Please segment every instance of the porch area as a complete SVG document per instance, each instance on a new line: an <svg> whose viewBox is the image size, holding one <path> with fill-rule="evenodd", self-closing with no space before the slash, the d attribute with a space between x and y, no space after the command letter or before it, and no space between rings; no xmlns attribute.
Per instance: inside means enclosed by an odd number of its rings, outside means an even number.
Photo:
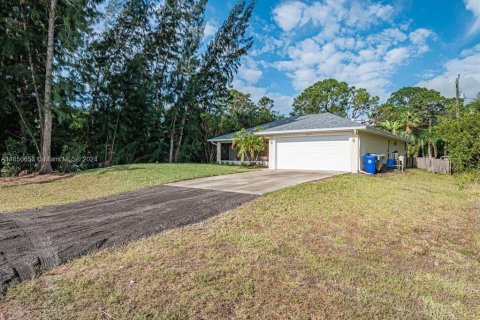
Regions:
<svg viewBox="0 0 480 320"><path fill-rule="evenodd" d="M232 165L238 165L255 163L263 166L268 167L268 150L263 151L258 154L257 161L253 161L246 156L238 154L238 149L233 147L232 142L217 142L217 163L221 164Z"/></svg>

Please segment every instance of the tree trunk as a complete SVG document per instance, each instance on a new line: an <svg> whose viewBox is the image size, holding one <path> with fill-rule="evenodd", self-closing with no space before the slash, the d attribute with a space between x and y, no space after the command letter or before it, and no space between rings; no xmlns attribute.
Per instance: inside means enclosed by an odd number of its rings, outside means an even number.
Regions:
<svg viewBox="0 0 480 320"><path fill-rule="evenodd" d="M119 124L120 112L118 113L116 123L113 135L112 142L109 155L108 161L108 165L112 165L113 163L113 158L114 150L116 139L117 132Z"/></svg>
<svg viewBox="0 0 480 320"><path fill-rule="evenodd" d="M186 119L186 113L185 110L180 125L178 142L176 145L174 157L174 162L178 162L178 159L181 145L183 138L184 130Z"/></svg>
<svg viewBox="0 0 480 320"><path fill-rule="evenodd" d="M27 142L26 129L22 122L21 124L20 122L20 130L21 150L22 157L23 157L27 156L28 152L27 146Z"/></svg>
<svg viewBox="0 0 480 320"><path fill-rule="evenodd" d="M14 97L10 97L10 100L15 107L20 117L21 123L22 123L24 127L28 132L31 137L32 141L34 144L39 155L40 155L40 149L39 149L37 141L31 130L30 130L28 125L23 114L23 111L21 106L19 106Z"/></svg>
<svg viewBox="0 0 480 320"><path fill-rule="evenodd" d="M21 135L20 133L21 145L22 155L23 157L27 156L28 151L27 144L27 130L26 125L22 120L20 123L20 129ZM21 87L20 90L20 95L21 103L20 101L21 109L24 110L25 106L28 102L26 100L25 88ZM26 83L24 80L25 85L26 87Z"/></svg>
<svg viewBox="0 0 480 320"><path fill-rule="evenodd" d="M432 142L430 138L428 141L428 157L431 158L432 158ZM430 113L429 118L429 134L431 137L432 127L432 117Z"/></svg>
<svg viewBox="0 0 480 320"><path fill-rule="evenodd" d="M172 128L170 134L169 158L169 162L172 163L173 161L175 137L175 133L176 117L176 113L175 115L172 124Z"/></svg>
<svg viewBox="0 0 480 320"><path fill-rule="evenodd" d="M51 0L50 5L48 25L47 48L45 81L44 114L44 121L42 137L42 146L39 173L43 174L52 172L50 155L51 157L51 146L52 124L52 112L53 108L52 103L52 73L53 65L54 47L55 13L57 0Z"/></svg>
<svg viewBox="0 0 480 320"><path fill-rule="evenodd" d="M30 46L28 39L26 39L27 52L28 56L29 65L31 73L32 81L36 99L40 125L40 136L44 135L43 134L43 111L42 113L43 107L41 101L39 89L38 84L36 78L34 65ZM26 23L25 20L23 25L25 33L27 30Z"/></svg>

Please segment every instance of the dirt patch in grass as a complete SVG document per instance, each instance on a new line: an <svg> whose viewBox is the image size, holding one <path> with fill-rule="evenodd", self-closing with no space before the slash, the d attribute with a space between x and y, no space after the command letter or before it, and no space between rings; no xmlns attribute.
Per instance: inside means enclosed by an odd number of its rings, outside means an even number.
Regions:
<svg viewBox="0 0 480 320"><path fill-rule="evenodd" d="M42 175L38 174L31 174L19 177L9 178L4 177L0 177L0 187L18 186L22 185L31 184L38 184L50 182L60 179L70 177L72 174L53 173L51 174L46 174Z"/></svg>
<svg viewBox="0 0 480 320"><path fill-rule="evenodd" d="M459 189L452 178L412 170L408 174L387 176L381 179L366 176L342 175L326 181L303 184L268 194L237 209L198 225L172 231L119 248L88 255L57 268L30 282L15 287L9 292L1 310L6 317L59 319L66 318L86 319L107 317L105 313L116 319L148 319L152 318L197 319L253 318L262 319L480 319L480 231L478 205L479 189Z"/></svg>
<svg viewBox="0 0 480 320"><path fill-rule="evenodd" d="M27 178L26 183L18 183L14 185L0 184L0 212L6 212L50 206L97 198L122 193L165 183L210 176L248 171L249 169L237 166L225 166L213 164L139 164L116 166L106 168L90 170L64 177L55 175L38 175ZM17 178L12 181L21 182L24 178Z"/></svg>

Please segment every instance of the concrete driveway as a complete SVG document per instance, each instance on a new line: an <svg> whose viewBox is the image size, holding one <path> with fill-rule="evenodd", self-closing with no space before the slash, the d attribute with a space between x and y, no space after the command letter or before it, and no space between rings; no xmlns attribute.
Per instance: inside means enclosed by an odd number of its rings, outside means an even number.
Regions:
<svg viewBox="0 0 480 320"><path fill-rule="evenodd" d="M264 169L249 172L210 177L184 181L168 184L172 186L193 188L214 190L253 194L262 194L290 186L311 181L325 179L342 173L343 172L325 171L284 170L274 170Z"/></svg>

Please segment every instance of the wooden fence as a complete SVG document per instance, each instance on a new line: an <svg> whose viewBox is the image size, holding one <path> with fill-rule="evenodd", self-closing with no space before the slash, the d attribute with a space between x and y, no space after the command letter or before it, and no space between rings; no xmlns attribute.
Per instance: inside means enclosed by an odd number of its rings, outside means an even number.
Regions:
<svg viewBox="0 0 480 320"><path fill-rule="evenodd" d="M406 167L422 169L423 170L434 173L448 174L452 174L452 170L450 161L448 158L440 159L433 158L417 157L408 157L406 163Z"/></svg>

